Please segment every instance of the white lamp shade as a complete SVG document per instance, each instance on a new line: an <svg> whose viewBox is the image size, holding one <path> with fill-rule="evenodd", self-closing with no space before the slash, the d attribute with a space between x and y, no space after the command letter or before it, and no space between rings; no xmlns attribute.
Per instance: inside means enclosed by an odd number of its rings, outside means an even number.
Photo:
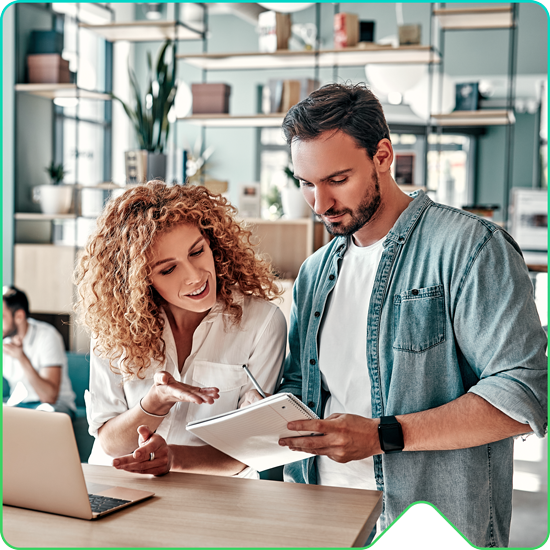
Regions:
<svg viewBox="0 0 550 550"><path fill-rule="evenodd" d="M290 13L300 11L307 8L314 3L296 3L292 2L288 3L279 3L275 2L273 3L259 3L259 5L269 10L275 11L281 13Z"/></svg>
<svg viewBox="0 0 550 550"><path fill-rule="evenodd" d="M427 73L427 66L424 64L409 64L405 65L387 64L367 64L365 67L366 76L370 85L378 91L384 94L388 94L395 92L402 94L417 85Z"/></svg>
<svg viewBox="0 0 550 550"><path fill-rule="evenodd" d="M427 73L418 84L404 94L404 102L409 105L414 114L423 120L427 121L430 115L437 114L447 114L453 111L455 104L455 83L448 75L435 73L432 78L431 109L429 106L429 85L430 77Z"/></svg>

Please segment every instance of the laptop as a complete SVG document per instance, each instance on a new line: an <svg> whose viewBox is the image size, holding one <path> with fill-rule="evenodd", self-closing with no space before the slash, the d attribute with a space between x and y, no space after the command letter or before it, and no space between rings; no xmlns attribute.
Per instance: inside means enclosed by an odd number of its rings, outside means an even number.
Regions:
<svg viewBox="0 0 550 550"><path fill-rule="evenodd" d="M67 414L12 407L3 405L3 504L89 520L98 518L153 496L153 492L111 486L86 483L82 469L71 420Z"/></svg>

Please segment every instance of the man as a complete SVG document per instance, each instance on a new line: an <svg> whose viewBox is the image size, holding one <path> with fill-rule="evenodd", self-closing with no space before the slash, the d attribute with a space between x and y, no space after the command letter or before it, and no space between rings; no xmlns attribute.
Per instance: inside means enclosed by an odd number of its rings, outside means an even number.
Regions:
<svg viewBox="0 0 550 550"><path fill-rule="evenodd" d="M29 318L29 306L27 297L24 292L14 287L4 287L3 296L3 378L9 383L10 397L7 403L22 407L61 412L74 416L75 406L74 401L75 397L67 372L67 360L61 335L52 325Z"/></svg>
<svg viewBox="0 0 550 550"><path fill-rule="evenodd" d="M283 381L279 390L294 393L323 419L289 423L289 429L321 432L323 436L281 439L280 444L319 456L286 466L285 479L290 481L383 490L385 502L380 525L386 528L411 502L430 501L476 546L507 546L511 513L513 461L513 436L534 432L542 438L547 430L546 338L536 312L529 275L517 244L500 227L465 212L432 202L422 191L411 197L401 192L390 174L393 154L389 131L380 103L364 85L330 85L316 91L289 111L282 126L291 150L294 171L307 202L336 238L305 261L294 286L289 338L290 352L286 360Z"/></svg>

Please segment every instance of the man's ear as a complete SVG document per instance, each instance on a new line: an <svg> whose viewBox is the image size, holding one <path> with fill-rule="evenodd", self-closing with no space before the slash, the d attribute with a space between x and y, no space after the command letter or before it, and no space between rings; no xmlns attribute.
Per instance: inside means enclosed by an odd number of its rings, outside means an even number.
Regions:
<svg viewBox="0 0 550 550"><path fill-rule="evenodd" d="M394 156L393 153L393 148L391 142L386 138L379 141L376 153L373 160L378 172L381 173L390 171Z"/></svg>
<svg viewBox="0 0 550 550"><path fill-rule="evenodd" d="M19 326L26 321L26 315L23 309L19 309L13 314L14 322L16 326Z"/></svg>

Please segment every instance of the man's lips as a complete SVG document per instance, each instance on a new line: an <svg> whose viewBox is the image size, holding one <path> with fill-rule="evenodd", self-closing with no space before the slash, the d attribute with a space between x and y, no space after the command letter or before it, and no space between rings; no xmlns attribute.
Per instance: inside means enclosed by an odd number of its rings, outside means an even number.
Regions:
<svg viewBox="0 0 550 550"><path fill-rule="evenodd" d="M330 215L323 215L322 218L329 222L334 223L340 221L346 213L346 212Z"/></svg>

